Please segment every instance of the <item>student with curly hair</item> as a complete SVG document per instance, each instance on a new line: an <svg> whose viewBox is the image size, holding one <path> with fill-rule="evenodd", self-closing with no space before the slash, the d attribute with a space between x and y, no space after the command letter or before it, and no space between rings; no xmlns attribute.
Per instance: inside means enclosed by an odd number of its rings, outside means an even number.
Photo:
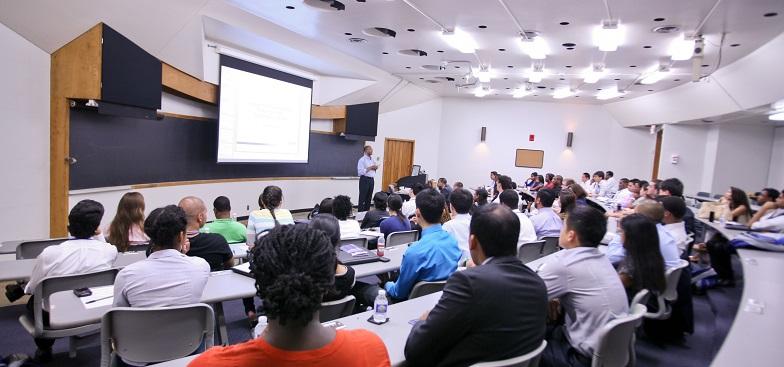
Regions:
<svg viewBox="0 0 784 367"><path fill-rule="evenodd" d="M319 321L319 310L324 294L333 286L336 267L334 248L325 232L303 225L276 226L265 236L261 238L251 254L250 267L256 281L257 295L262 298L269 322L258 338L237 345L211 348L190 363L190 367L223 366L342 366L389 366L390 362L385 345L377 335L363 329L339 330L322 326Z"/></svg>
<svg viewBox="0 0 784 367"><path fill-rule="evenodd" d="M259 210L254 210L249 216L247 226L247 237L248 245L252 247L257 238L274 227L280 225L293 224L294 220L292 215L287 209L281 209L283 198L282 188L272 185L264 188L258 199Z"/></svg>

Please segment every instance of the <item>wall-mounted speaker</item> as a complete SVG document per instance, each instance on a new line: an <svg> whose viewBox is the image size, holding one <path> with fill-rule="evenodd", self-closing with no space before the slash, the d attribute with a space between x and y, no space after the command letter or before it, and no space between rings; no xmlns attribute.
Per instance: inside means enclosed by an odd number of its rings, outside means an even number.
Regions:
<svg viewBox="0 0 784 367"><path fill-rule="evenodd" d="M486 138L486 127L482 127L481 130L481 136L480 138L481 142L485 142Z"/></svg>
<svg viewBox="0 0 784 367"><path fill-rule="evenodd" d="M572 148L573 141L573 137L574 133L572 132L568 132L567 137L567 139L566 146L570 148L571 146Z"/></svg>

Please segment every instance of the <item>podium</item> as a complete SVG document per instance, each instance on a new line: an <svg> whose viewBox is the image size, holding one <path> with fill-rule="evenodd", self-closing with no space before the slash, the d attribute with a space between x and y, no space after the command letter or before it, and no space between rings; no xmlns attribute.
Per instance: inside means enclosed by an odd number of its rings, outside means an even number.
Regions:
<svg viewBox="0 0 784 367"><path fill-rule="evenodd" d="M401 177L396 181L398 186L413 187L417 182L425 186L427 182L427 174L420 174L418 175Z"/></svg>

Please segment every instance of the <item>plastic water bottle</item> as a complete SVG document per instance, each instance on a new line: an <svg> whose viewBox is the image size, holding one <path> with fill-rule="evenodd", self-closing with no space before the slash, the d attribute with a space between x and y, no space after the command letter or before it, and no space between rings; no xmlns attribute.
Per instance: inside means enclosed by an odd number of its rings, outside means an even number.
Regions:
<svg viewBox="0 0 784 367"><path fill-rule="evenodd" d="M385 244L385 240L384 236L379 236L377 242L377 256L384 256Z"/></svg>
<svg viewBox="0 0 784 367"><path fill-rule="evenodd" d="M387 313L388 301L386 297L386 291L382 289L378 291L378 294L374 302L374 307L373 320L378 323L386 322L387 318Z"/></svg>

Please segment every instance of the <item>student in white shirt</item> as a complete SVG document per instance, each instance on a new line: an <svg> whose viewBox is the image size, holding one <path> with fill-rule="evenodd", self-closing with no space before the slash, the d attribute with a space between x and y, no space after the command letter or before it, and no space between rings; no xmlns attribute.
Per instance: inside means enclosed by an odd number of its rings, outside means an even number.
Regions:
<svg viewBox="0 0 784 367"><path fill-rule="evenodd" d="M613 177L614 175L613 171L605 171L605 180L603 190L603 192L599 195L608 198L612 198L619 189L619 183L617 179Z"/></svg>
<svg viewBox="0 0 784 367"><path fill-rule="evenodd" d="M37 257L32 274L25 288L25 293L32 294L43 279L47 277L80 274L110 269L114 264L118 252L116 247L105 242L91 238L101 233L99 226L104 213L104 207L99 203L92 200L82 200L71 209L68 218L68 230L73 238L58 245L48 247ZM55 339L35 338L37 349L35 353L36 360L42 363L46 363L52 359L52 349ZM27 304L27 309L31 318L36 300L31 296ZM48 323L48 312L44 311L44 322Z"/></svg>
<svg viewBox="0 0 784 367"><path fill-rule="evenodd" d="M424 185L419 183L415 183L413 187L408 190L409 195L409 199L403 203L401 211L404 216L409 219L415 215L416 207L415 199L416 195L424 189Z"/></svg>
<svg viewBox="0 0 784 367"><path fill-rule="evenodd" d="M514 190L505 190L499 195L501 203L511 209L518 216L520 223L520 229L517 244L518 251L523 244L533 242L537 240L537 235L531 220L523 213L519 209L519 194Z"/></svg>
<svg viewBox="0 0 784 367"><path fill-rule="evenodd" d="M686 232L685 225L682 219L688 209L683 199L679 197L670 196L666 196L659 199L664 209L664 215L662 221L664 229L671 235L676 242L680 254L683 254L687 250L689 239Z"/></svg>
<svg viewBox="0 0 784 367"><path fill-rule="evenodd" d="M451 193L449 202L450 204L451 220L443 224L443 229L453 237L457 242L458 246L463 253L463 258L469 258L470 254L468 245L468 241L470 229L471 216L470 211L473 205L473 196L468 190L462 189L458 189Z"/></svg>
<svg viewBox="0 0 784 367"><path fill-rule="evenodd" d="M605 175L603 171L596 171L593 175L588 192L589 196L596 197L603 196L602 188L606 186L605 180L604 179Z"/></svg>
<svg viewBox="0 0 784 367"><path fill-rule="evenodd" d="M617 273L605 256L596 248L606 232L606 219L602 213L588 206L577 206L570 212L559 238L559 245L565 249L550 256L550 259L538 268L537 272L546 285L549 299L560 304L565 317L564 326L549 327L546 338L548 344L542 355L542 366L590 366L593 353L597 347L602 328L609 322L628 313L628 302L625 290Z"/></svg>
<svg viewBox="0 0 784 367"><path fill-rule="evenodd" d="M361 231L359 222L354 219L350 219L348 218L352 212L352 204L350 198L344 195L338 195L333 200L332 205L333 215L338 219L340 228L341 239L352 238L358 237Z"/></svg>
<svg viewBox="0 0 784 367"><path fill-rule="evenodd" d="M776 232L784 232L784 195L780 195L773 201L766 202L748 223L751 228L757 230L762 230Z"/></svg>
<svg viewBox="0 0 784 367"><path fill-rule="evenodd" d="M591 182L592 184L591 175L587 172L583 172L581 177L581 181L580 186L584 189L586 193L591 192Z"/></svg>

